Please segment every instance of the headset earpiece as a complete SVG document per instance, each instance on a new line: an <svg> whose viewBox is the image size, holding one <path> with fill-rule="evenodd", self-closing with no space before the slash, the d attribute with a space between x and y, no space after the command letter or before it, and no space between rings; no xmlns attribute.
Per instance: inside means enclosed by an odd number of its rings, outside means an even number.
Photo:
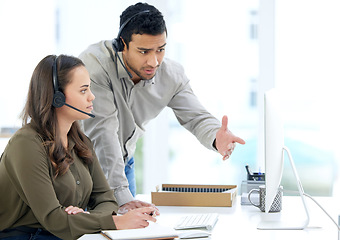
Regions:
<svg viewBox="0 0 340 240"><path fill-rule="evenodd" d="M58 57L56 57L54 62L53 65L52 76L53 80L53 84L54 92L52 105L56 108L59 108L65 105L66 98L64 94L60 91L59 90L58 78L57 73L57 63Z"/></svg>
<svg viewBox="0 0 340 240"><path fill-rule="evenodd" d="M123 51L124 47L124 45L121 38L119 37L120 38L115 38L112 42L113 47L115 51L115 52L119 52Z"/></svg>
<svg viewBox="0 0 340 240"><path fill-rule="evenodd" d="M52 104L55 108L59 108L65 105L65 96L62 92L58 91L57 90L54 94L53 98L53 102Z"/></svg>

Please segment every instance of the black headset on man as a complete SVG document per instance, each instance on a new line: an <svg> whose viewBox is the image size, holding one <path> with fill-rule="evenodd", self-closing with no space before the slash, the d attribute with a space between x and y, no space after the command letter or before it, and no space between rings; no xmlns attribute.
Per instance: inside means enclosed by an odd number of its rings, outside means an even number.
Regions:
<svg viewBox="0 0 340 240"><path fill-rule="evenodd" d="M95 117L95 115L88 113L85 112L70 105L66 103L66 99L65 95L61 92L59 87L57 73L57 62L59 57L58 55L55 59L53 66L53 81L54 93L52 106L53 105L56 109L65 105L75 110L85 114L93 118ZM119 60L123 67L130 77L131 78L132 78L132 74L128 71L117 53L123 51L124 47L124 45L120 35L125 26L133 19L137 16L141 14L150 12L150 10L145 10L135 14L126 20L121 26L118 32L117 38L113 39L112 43L113 49L115 52Z"/></svg>
<svg viewBox="0 0 340 240"><path fill-rule="evenodd" d="M148 13L151 11L149 10L144 10L133 15L129 18L121 25L116 38L112 40L112 45L113 49L121 64L131 79L132 77L132 75L126 68L118 54L118 52L119 52L123 51L124 47L124 44L121 38L121 33L127 24L133 19L137 16L144 13Z"/></svg>
<svg viewBox="0 0 340 240"><path fill-rule="evenodd" d="M63 92L60 91L58 80L57 63L59 56L57 56L53 64L52 71L52 76L54 92L52 105L56 108L59 108L65 105L73 109L89 116L93 118L96 116L90 113L87 113L70 105L66 103L66 98Z"/></svg>

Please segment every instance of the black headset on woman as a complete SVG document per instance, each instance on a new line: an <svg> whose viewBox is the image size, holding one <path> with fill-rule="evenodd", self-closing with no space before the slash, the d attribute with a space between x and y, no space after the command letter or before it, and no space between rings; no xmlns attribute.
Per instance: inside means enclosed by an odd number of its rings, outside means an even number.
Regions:
<svg viewBox="0 0 340 240"><path fill-rule="evenodd" d="M54 92L52 105L56 108L59 108L65 105L73 109L89 116L93 118L95 117L95 115L88 113L85 112L70 105L66 103L66 98L63 92L61 91L60 90L58 80L57 64L59 56L57 56L53 64L52 71L52 76Z"/></svg>

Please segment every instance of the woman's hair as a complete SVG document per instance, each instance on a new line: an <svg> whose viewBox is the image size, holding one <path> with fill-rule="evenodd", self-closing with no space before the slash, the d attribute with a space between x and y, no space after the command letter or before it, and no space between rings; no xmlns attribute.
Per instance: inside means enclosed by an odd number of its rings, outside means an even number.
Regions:
<svg viewBox="0 0 340 240"><path fill-rule="evenodd" d="M70 82L70 72L77 67L84 66L84 63L79 59L73 56L61 55L58 57L54 55L49 55L40 61L36 67L32 75L29 87L26 104L22 112L23 125L27 125L29 122L41 136L47 149L49 156L55 171L55 177L62 175L68 170L69 166L73 161L72 157L62 144L59 134L55 107L52 105L54 93L53 78L53 72L52 70L54 62L57 61L57 76L59 87L59 91L64 92L65 88ZM85 143L86 137L82 132L78 123L75 121L69 130L68 137L75 142L75 150L78 156L87 164L92 161L92 153Z"/></svg>
<svg viewBox="0 0 340 240"><path fill-rule="evenodd" d="M162 14L158 9L153 6L146 3L139 3L130 6L125 10L123 11L120 17L120 27L127 20L132 17L132 18L124 28L120 35L124 41L128 48L131 40L132 34L143 34L158 35L164 33L162 32L167 32L166 25L165 21ZM138 14L146 10L149 10L149 12Z"/></svg>

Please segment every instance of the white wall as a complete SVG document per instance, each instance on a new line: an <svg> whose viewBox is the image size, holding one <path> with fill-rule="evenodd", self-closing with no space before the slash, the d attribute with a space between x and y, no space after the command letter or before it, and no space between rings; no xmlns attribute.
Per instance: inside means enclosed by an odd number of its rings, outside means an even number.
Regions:
<svg viewBox="0 0 340 240"><path fill-rule="evenodd" d="M54 1L36 0L25 1L23 0L0 0L0 27L1 31L0 44L0 50L1 54L0 61L0 107L1 111L0 122L0 127L16 127L21 126L21 122L18 117L24 105L31 76L35 67L40 60L47 55L55 53L55 21L54 14L55 10Z"/></svg>

